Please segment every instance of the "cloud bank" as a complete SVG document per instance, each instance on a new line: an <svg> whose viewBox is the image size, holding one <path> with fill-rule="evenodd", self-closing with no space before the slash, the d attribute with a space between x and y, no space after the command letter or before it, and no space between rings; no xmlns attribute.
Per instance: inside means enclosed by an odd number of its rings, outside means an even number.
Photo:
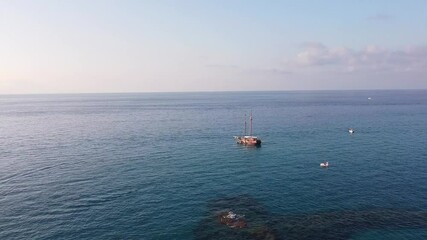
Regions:
<svg viewBox="0 0 427 240"><path fill-rule="evenodd" d="M427 46L411 46L398 50L392 50L373 45L367 46L359 51L351 48L341 47L328 47L320 43L305 43L302 49L291 62L296 66L310 68L317 68L328 67L336 70L349 72L358 71L393 72L427 72Z"/></svg>

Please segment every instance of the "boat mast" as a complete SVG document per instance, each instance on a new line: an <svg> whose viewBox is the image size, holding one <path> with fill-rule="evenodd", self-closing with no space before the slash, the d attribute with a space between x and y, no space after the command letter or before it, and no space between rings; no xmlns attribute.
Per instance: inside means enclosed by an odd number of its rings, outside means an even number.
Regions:
<svg viewBox="0 0 427 240"><path fill-rule="evenodd" d="M250 122L250 136L254 135L253 134L252 129L252 111L251 109Z"/></svg>
<svg viewBox="0 0 427 240"><path fill-rule="evenodd" d="M247 129L246 131L247 128L246 115L245 113L245 117L244 126L245 124L244 129L244 136L246 136Z"/></svg>

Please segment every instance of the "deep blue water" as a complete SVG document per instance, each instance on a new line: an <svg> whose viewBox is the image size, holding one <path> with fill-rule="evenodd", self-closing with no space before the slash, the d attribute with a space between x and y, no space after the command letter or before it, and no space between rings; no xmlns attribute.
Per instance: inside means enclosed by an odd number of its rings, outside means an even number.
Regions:
<svg viewBox="0 0 427 240"><path fill-rule="evenodd" d="M427 212L427 90L409 90L405 91L346 91L189 93L93 94L59 95L0 95L0 239L194 239L200 234L195 231L204 219L209 219L209 202L231 197L248 196L258 203L268 212L276 216L312 215L331 212L366 211L385 209L401 212L412 211ZM356 229L350 239L427 239L427 227L411 226L410 222L404 226L386 226ZM254 117L254 133L263 140L262 148L243 147L234 143L233 136L242 133L244 116L252 110ZM329 169L320 169L319 163L326 160L330 163ZM348 132L350 126L357 132L351 136Z"/></svg>

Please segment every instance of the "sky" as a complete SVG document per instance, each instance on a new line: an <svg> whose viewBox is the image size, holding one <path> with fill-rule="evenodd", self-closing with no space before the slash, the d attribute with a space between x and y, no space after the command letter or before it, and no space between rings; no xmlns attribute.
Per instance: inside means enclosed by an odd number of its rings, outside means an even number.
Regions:
<svg viewBox="0 0 427 240"><path fill-rule="evenodd" d="M402 1L398 0L318 0L283 1L223 0L198 1L182 0L171 1L161 0L122 0L118 1L104 0L0 0L0 94L64 93L144 92L231 91L322 90L411 89L427 89L427 1L421 0Z"/></svg>

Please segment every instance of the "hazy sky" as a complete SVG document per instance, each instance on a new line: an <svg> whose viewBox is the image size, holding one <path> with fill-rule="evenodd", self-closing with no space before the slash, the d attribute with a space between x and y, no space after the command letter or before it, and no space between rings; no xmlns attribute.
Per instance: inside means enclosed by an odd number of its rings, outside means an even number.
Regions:
<svg viewBox="0 0 427 240"><path fill-rule="evenodd" d="M129 92L178 91L314 90L321 89L374 89L427 88L427 1L370 0L302 1L262 1L234 0L188 1L184 0L168 1L154 0L150 1L40 0L0 0L0 94L19 93Z"/></svg>

